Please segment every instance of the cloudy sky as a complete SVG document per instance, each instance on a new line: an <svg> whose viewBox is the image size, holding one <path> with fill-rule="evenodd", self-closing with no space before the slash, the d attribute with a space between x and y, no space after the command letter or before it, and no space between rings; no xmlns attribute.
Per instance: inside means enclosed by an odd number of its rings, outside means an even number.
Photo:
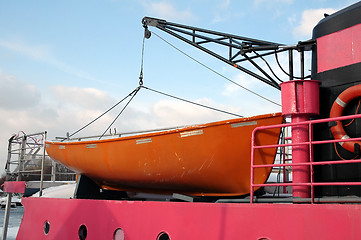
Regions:
<svg viewBox="0 0 361 240"><path fill-rule="evenodd" d="M238 1L232 0L189 0L185 1L167 0L91 0L35 1L0 1L0 173L7 156L7 140L13 135L22 131L30 133L48 130L50 139L75 131L102 113L137 87L140 68L143 33L141 21L144 16L150 16L188 25L259 39L286 44L294 44L301 40L309 40L312 36L312 29L325 13L332 13L356 2L351 0L275 0L271 1L263 0ZM182 54L154 35L145 41L144 62L144 82L145 86L183 98L245 116L281 111L280 107L264 100L233 84ZM142 89L114 125L118 132L122 132L198 123L233 118L230 116L191 105ZM280 104L280 92L267 85L249 77L231 67L156 29L149 29L159 35L196 59L228 78ZM101 134L120 111L121 105L98 122L77 135ZM280 56L280 61L286 64L286 57ZM282 75L283 80L287 80L286 76Z"/></svg>

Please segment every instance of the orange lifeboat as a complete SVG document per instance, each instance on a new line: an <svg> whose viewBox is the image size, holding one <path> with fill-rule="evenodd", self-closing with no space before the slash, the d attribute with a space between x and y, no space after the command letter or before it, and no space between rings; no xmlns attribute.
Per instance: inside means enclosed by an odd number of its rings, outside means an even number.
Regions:
<svg viewBox="0 0 361 240"><path fill-rule="evenodd" d="M281 114L277 113L210 123L166 131L109 139L86 141L66 142L46 141L46 149L49 156L79 173L88 176L104 188L126 191L163 193L179 193L197 196L230 196L248 194L250 190L251 135L253 130L259 126L271 125L283 123ZM255 138L257 145L278 144L280 129L258 131ZM271 164L274 160L277 148L255 149L255 164ZM265 183L272 168L256 168L254 174L255 183Z"/></svg>

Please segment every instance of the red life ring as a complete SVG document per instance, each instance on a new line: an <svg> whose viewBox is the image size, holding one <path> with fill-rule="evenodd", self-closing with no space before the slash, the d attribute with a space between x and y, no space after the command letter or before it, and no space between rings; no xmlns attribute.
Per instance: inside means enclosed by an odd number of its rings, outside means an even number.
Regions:
<svg viewBox="0 0 361 240"><path fill-rule="evenodd" d="M342 116L345 106L353 99L361 96L361 84L354 86L347 89L342 92L333 103L330 114L330 118ZM341 122L342 121L336 121L337 125L331 127L331 131L335 139L348 139L350 138L346 133ZM361 141L349 141L347 142L338 142L343 148L351 152L355 152L355 144L357 144L361 146Z"/></svg>

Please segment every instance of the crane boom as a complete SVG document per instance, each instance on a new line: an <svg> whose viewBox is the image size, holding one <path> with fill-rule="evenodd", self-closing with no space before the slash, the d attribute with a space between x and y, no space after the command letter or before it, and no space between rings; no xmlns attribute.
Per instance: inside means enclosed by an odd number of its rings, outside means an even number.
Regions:
<svg viewBox="0 0 361 240"><path fill-rule="evenodd" d="M266 83L275 88L280 89L279 84L266 72L256 63L252 59L272 54L276 51L282 51L285 49L280 47L285 45L277 43L254 39L220 32L200 28L169 22L165 20L156 18L144 17L142 21L143 25L145 28L145 37L149 38L151 34L146 27L153 26L197 48L246 73ZM228 56L224 56L220 53L210 50L209 46L205 45L211 43L212 43L224 46L228 48ZM239 65L246 60L250 61L263 75L258 74ZM247 56L248 53L256 52L257 51L262 51L262 53L254 56Z"/></svg>
<svg viewBox="0 0 361 240"><path fill-rule="evenodd" d="M166 21L166 20L148 17L144 17L142 21L145 31L145 37L150 38L151 34L147 27L150 26L155 27L189 44L238 69L275 88L280 90L279 84L276 80L254 61L254 59L273 54L289 50L290 51L297 49L298 51L309 50L311 48L305 49L306 46L313 45L314 41L300 42L299 44L289 46L282 44L245 37L194 27L180 24ZM228 55L225 57L224 51L216 52L209 47L211 43L228 48ZM250 62L259 72L257 73L239 65L245 61ZM293 77L293 68L291 65L292 59L290 59L289 76Z"/></svg>

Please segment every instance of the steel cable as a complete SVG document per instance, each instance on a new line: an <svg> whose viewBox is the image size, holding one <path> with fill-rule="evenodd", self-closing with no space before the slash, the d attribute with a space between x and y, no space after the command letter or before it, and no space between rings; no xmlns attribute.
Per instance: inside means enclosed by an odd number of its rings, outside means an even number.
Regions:
<svg viewBox="0 0 361 240"><path fill-rule="evenodd" d="M196 59L191 56L178 48L163 38L157 34L153 32L151 33L157 36L157 37L169 45L174 48L178 51L194 61L202 66L216 74L234 84L255 95L265 100L278 106L281 106L281 104L275 102L253 91L249 89L234 81L220 73L208 66Z"/></svg>
<svg viewBox="0 0 361 240"><path fill-rule="evenodd" d="M218 109L208 106L198 103L194 102L178 97L162 92L146 87L145 86L141 86L141 87L159 94L169 97L186 102L192 104L202 107L212 110L220 112L231 115L238 117L244 117L244 116L233 113Z"/></svg>
<svg viewBox="0 0 361 240"><path fill-rule="evenodd" d="M71 137L78 133L96 121L102 117L117 106L121 103L126 99L131 96L137 91L139 91L139 87L138 87L135 89L129 94L114 105L99 116L84 126L68 136L69 137ZM65 140L64 138L63 142Z"/></svg>
<svg viewBox="0 0 361 240"><path fill-rule="evenodd" d="M142 86L140 86L136 88L135 91L132 92L132 95L128 102L126 104L116 117L108 127L99 138L100 140L104 135L111 127L114 123L119 117L123 112L132 100L139 91L141 87Z"/></svg>

